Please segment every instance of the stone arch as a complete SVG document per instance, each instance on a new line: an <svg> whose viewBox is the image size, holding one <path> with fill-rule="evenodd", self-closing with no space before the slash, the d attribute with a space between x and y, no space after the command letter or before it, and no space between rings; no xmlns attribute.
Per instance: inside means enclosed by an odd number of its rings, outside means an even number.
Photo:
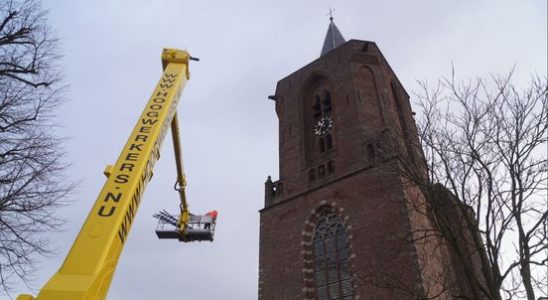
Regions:
<svg viewBox="0 0 548 300"><path fill-rule="evenodd" d="M362 86L364 90L364 97L371 98L370 105L373 105L377 107L377 113L380 117L380 122L379 126L386 126L386 118L383 106L382 96L380 93L376 72L373 68L367 65L362 65L358 71L358 80L363 84L359 85ZM361 96L358 93L358 100ZM360 93L363 91L358 91Z"/></svg>
<svg viewBox="0 0 548 300"><path fill-rule="evenodd" d="M303 124L305 140L304 155L306 164L309 166L322 155L335 147L337 143L335 135L336 129L334 125L333 128L326 138L314 135L313 131L315 125L321 118L329 116L332 120L336 120L336 105L337 99L332 79L328 73L324 71L311 71L305 78L303 82L302 88L299 93ZM330 105L323 105L328 101Z"/></svg>
<svg viewBox="0 0 548 300"><path fill-rule="evenodd" d="M347 250L347 260L343 263L348 263L350 277L351 295L340 299L359 299L355 292L357 288L356 283L354 261L355 256L352 250L352 227L348 216L344 216L344 209L338 203L334 202L321 201L319 205L314 209L310 211L309 216L304 226L302 233L302 248L301 255L304 263L302 269L304 281L303 295L305 299L331 299L318 297L317 287L315 278L318 270L315 270L316 255L314 249L314 241L317 228L319 224L327 215L334 216L338 219L346 235L345 247ZM340 269L337 269L338 275L340 279ZM340 264L341 260L336 262ZM342 283L339 282L342 289Z"/></svg>
<svg viewBox="0 0 548 300"><path fill-rule="evenodd" d="M325 84L333 91L332 81L333 81L329 73L325 71L316 70L307 74L304 78L302 86L299 95L302 99L320 85Z"/></svg>

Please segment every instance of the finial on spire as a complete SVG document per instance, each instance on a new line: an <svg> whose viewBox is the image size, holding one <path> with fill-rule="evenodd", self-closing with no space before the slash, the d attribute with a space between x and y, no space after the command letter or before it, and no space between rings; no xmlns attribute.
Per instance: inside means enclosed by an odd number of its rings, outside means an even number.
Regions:
<svg viewBox="0 0 548 300"><path fill-rule="evenodd" d="M329 11L327 15L331 17L329 18L332 23L333 21L333 12L336 10L330 7Z"/></svg>
<svg viewBox="0 0 548 300"><path fill-rule="evenodd" d="M333 21L333 13L336 9L330 8L329 13L327 14L330 18L330 22L327 33L325 38L323 47L322 48L321 56L341 45L345 42L345 40Z"/></svg>

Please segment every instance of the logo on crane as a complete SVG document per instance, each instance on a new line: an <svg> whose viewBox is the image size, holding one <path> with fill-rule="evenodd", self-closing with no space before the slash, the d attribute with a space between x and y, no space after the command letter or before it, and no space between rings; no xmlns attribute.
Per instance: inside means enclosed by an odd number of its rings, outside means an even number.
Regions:
<svg viewBox="0 0 548 300"><path fill-rule="evenodd" d="M103 205L99 207L97 214L102 217L110 217L115 213L118 203L126 189L124 185L128 183L134 172L138 169L144 168L140 174L142 174L137 184L132 192L132 196L123 220L118 231L118 236L121 243L124 243L142 197L144 189L146 185L152 176L152 170L155 163L159 157L159 150L172 119L175 112L178 100L178 96L166 113L164 104L168 95L176 80L178 74L166 73L162 78L153 97L149 102L139 121L141 126L135 129L130 138L130 140L122 153L123 160L117 167L113 178L115 191L107 191L104 197ZM152 146L146 144L151 139L150 134L154 132L153 127L156 126L161 115L167 113L168 117L164 119L159 135ZM153 148L144 166L139 163L143 150L149 147ZM178 90L176 94L180 94Z"/></svg>

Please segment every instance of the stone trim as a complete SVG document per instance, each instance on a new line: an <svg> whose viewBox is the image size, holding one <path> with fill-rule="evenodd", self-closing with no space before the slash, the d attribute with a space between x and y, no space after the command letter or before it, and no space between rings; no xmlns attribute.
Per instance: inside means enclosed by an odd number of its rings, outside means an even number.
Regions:
<svg viewBox="0 0 548 300"><path fill-rule="evenodd" d="M345 209L335 201L329 201L323 200L316 206L316 208L311 210L307 219L301 232L302 240L301 244L302 248L301 255L303 263L302 271L304 280L303 283L303 299L315 300L314 273L312 242L316 225L321 216L320 212L326 209L339 216L345 229L347 237L347 246L349 253L349 259L351 272L352 286L355 292L358 288L354 262L355 258L355 254L353 252L352 242L353 238L352 227L349 216L344 215ZM356 294L354 298L359 300L360 296Z"/></svg>

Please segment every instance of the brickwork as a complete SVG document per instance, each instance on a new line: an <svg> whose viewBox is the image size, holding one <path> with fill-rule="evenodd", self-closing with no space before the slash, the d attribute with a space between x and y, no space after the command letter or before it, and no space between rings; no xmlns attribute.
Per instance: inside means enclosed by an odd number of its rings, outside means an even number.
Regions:
<svg viewBox="0 0 548 300"><path fill-rule="evenodd" d="M352 268L357 295L367 295L373 299L385 296L397 299L406 295L399 291L401 281L406 283L405 289L414 291L420 281L416 273L418 267L414 261L414 246L406 239L409 233L405 205L401 191L397 187L400 183L391 175L376 169L369 169L324 185L311 192L272 206L262 212L261 216L260 259L261 276L260 299L306 299L311 286L305 281L306 273L312 273L311 267L306 263L313 226L311 218L320 206L329 205L335 208L345 221L350 247ZM380 286L390 284L398 288L389 292Z"/></svg>
<svg viewBox="0 0 548 300"><path fill-rule="evenodd" d="M416 166L419 159L417 132L407 94L374 42L351 40L278 82L275 97L279 128L280 173L278 181L267 180L265 184L265 207L261 211L259 273L259 300L316 299L313 271L314 266L311 246L319 208L328 206L344 221L347 237L355 299L417 299L441 293L449 276L444 269L452 263L441 240L427 241L418 235L422 228L432 228L423 196L417 188L404 181L399 174L382 165L396 157L404 158ZM312 114L316 97L325 91L329 92L332 105L329 115L334 122L331 129L332 147L319 151L318 138L314 133L315 118ZM440 299L450 299L444 295Z"/></svg>

